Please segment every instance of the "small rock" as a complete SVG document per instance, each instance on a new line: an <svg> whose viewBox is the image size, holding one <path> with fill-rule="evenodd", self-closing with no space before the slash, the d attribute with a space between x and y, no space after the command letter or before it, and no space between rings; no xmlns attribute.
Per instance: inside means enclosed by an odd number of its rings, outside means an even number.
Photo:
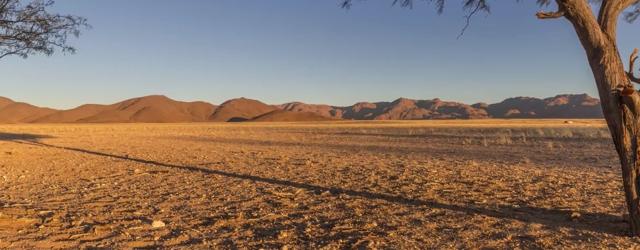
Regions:
<svg viewBox="0 0 640 250"><path fill-rule="evenodd" d="M52 211L41 211L37 213L39 214L38 215L41 217L50 217L55 213Z"/></svg>
<svg viewBox="0 0 640 250"><path fill-rule="evenodd" d="M105 235L109 234L113 231L111 227L107 225L103 225L101 226L97 226L93 227L93 233L97 235Z"/></svg>
<svg viewBox="0 0 640 250"><path fill-rule="evenodd" d="M571 215L571 219L574 220L576 220L580 218L581 216L581 214L577 212L573 212Z"/></svg>
<svg viewBox="0 0 640 250"><path fill-rule="evenodd" d="M153 221L151 226L154 228L161 228L166 226L166 225L163 221L157 220L155 220Z"/></svg>
<svg viewBox="0 0 640 250"><path fill-rule="evenodd" d="M284 239L288 237L289 236L289 232L285 231L281 231L280 233L279 231L278 238L279 239Z"/></svg>

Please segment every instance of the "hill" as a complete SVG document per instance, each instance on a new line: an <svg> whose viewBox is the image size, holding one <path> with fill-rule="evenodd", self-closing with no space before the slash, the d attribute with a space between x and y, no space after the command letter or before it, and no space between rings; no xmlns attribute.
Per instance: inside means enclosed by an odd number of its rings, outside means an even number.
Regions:
<svg viewBox="0 0 640 250"><path fill-rule="evenodd" d="M602 112L599 100L584 94L578 95L558 95L553 97L542 99L527 97L519 97L507 99L499 103L488 105L487 110L491 117L498 118L602 118Z"/></svg>
<svg viewBox="0 0 640 250"><path fill-rule="evenodd" d="M391 103L383 109L381 113L375 116L373 119L380 120L411 120L434 119L481 119L489 117L485 110L477 109L465 104L454 102L443 101L439 99L427 100L415 100L403 98L400 98Z"/></svg>
<svg viewBox="0 0 640 250"><path fill-rule="evenodd" d="M288 111L299 112L308 112L317 114L324 117L333 118L339 119L343 117L343 112L344 112L341 108L328 105L318 104L308 104L300 102L292 102L290 103L286 103L278 106L280 109Z"/></svg>
<svg viewBox="0 0 640 250"><path fill-rule="evenodd" d="M544 99L529 97L508 98L501 102L492 104L478 103L472 105L438 99L422 100L399 98L392 102L360 102L350 106L334 106L322 104L310 104L295 102L278 105L269 105L259 101L245 98L239 98L226 101L219 106L204 102L181 102L159 95L148 96L130 99L110 105L88 104L69 110L57 110L34 106L26 103L16 102L0 96L0 123L122 123L141 122L154 123L189 122L289 121L316 121L337 119L356 120L412 120L435 119L474 119L497 118L603 118L599 100L586 94L578 95L559 95Z"/></svg>
<svg viewBox="0 0 640 250"><path fill-rule="evenodd" d="M33 122L40 117L48 115L57 112L56 110L48 108L44 108L35 106L25 103L19 102L15 102L7 98L0 98L0 123L28 123Z"/></svg>
<svg viewBox="0 0 640 250"><path fill-rule="evenodd" d="M329 118L316 113L310 112L298 112L282 110L275 110L270 112L256 117L248 121L255 122L298 122L321 121L331 121L336 119Z"/></svg>
<svg viewBox="0 0 640 250"><path fill-rule="evenodd" d="M165 96L155 95L131 99L111 105L101 105L93 104L83 105L73 109L54 113L35 120L35 122L45 123L71 123L75 122L98 123L118 123L141 122L157 123L180 122L203 122L208 120L208 116L215 110L215 106L205 102L182 102L173 100Z"/></svg>
<svg viewBox="0 0 640 250"><path fill-rule="evenodd" d="M8 99L10 98L0 97L0 108L2 108L14 102L12 101L14 100Z"/></svg>
<svg viewBox="0 0 640 250"><path fill-rule="evenodd" d="M278 109L277 107L268 105L259 101L245 98L238 98L227 101L220 105L210 117L208 120L218 122L237 122L250 120L256 117L270 112Z"/></svg>
<svg viewBox="0 0 640 250"><path fill-rule="evenodd" d="M300 112L312 112L330 118L360 120L409 120L432 119L476 119L489 117L486 110L461 103L443 101L439 99L427 100L416 100L404 98L400 98L392 102L375 102L377 103L363 102L357 103L351 106L343 107L339 107L324 105L316 105L300 103L291 103L280 105L284 110Z"/></svg>

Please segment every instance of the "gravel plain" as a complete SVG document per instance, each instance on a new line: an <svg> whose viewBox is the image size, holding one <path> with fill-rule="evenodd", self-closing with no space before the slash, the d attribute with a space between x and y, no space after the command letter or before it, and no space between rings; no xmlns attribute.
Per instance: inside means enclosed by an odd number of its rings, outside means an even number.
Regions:
<svg viewBox="0 0 640 250"><path fill-rule="evenodd" d="M338 122L316 123L259 123L0 125L0 248L100 248L345 249L503 248L546 249L635 248L640 240L628 236L619 166L605 126L600 120L578 120L568 123L562 120L475 120L468 121Z"/></svg>

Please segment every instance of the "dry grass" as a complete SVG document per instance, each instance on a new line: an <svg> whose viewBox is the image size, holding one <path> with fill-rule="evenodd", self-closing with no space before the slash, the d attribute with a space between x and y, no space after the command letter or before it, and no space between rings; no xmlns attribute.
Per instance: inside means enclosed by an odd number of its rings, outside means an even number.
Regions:
<svg viewBox="0 0 640 250"><path fill-rule="evenodd" d="M165 247L214 248L511 248L633 248L640 240L625 236L624 207L617 162L603 122L587 120L566 124L561 121L484 120L479 121L383 122L348 122L313 124L166 124L76 125L0 125L0 238L0 248Z"/></svg>

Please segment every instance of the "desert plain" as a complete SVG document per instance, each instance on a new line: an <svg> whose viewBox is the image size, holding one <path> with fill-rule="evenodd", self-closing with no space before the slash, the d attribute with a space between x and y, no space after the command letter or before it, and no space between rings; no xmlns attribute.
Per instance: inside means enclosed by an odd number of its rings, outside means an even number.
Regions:
<svg viewBox="0 0 640 250"><path fill-rule="evenodd" d="M540 249L635 248L640 240L628 236L619 166L605 123L600 120L487 120L278 123L104 124L30 124L0 125L0 249L46 248L202 248L225 249L412 249L491 248Z"/></svg>

